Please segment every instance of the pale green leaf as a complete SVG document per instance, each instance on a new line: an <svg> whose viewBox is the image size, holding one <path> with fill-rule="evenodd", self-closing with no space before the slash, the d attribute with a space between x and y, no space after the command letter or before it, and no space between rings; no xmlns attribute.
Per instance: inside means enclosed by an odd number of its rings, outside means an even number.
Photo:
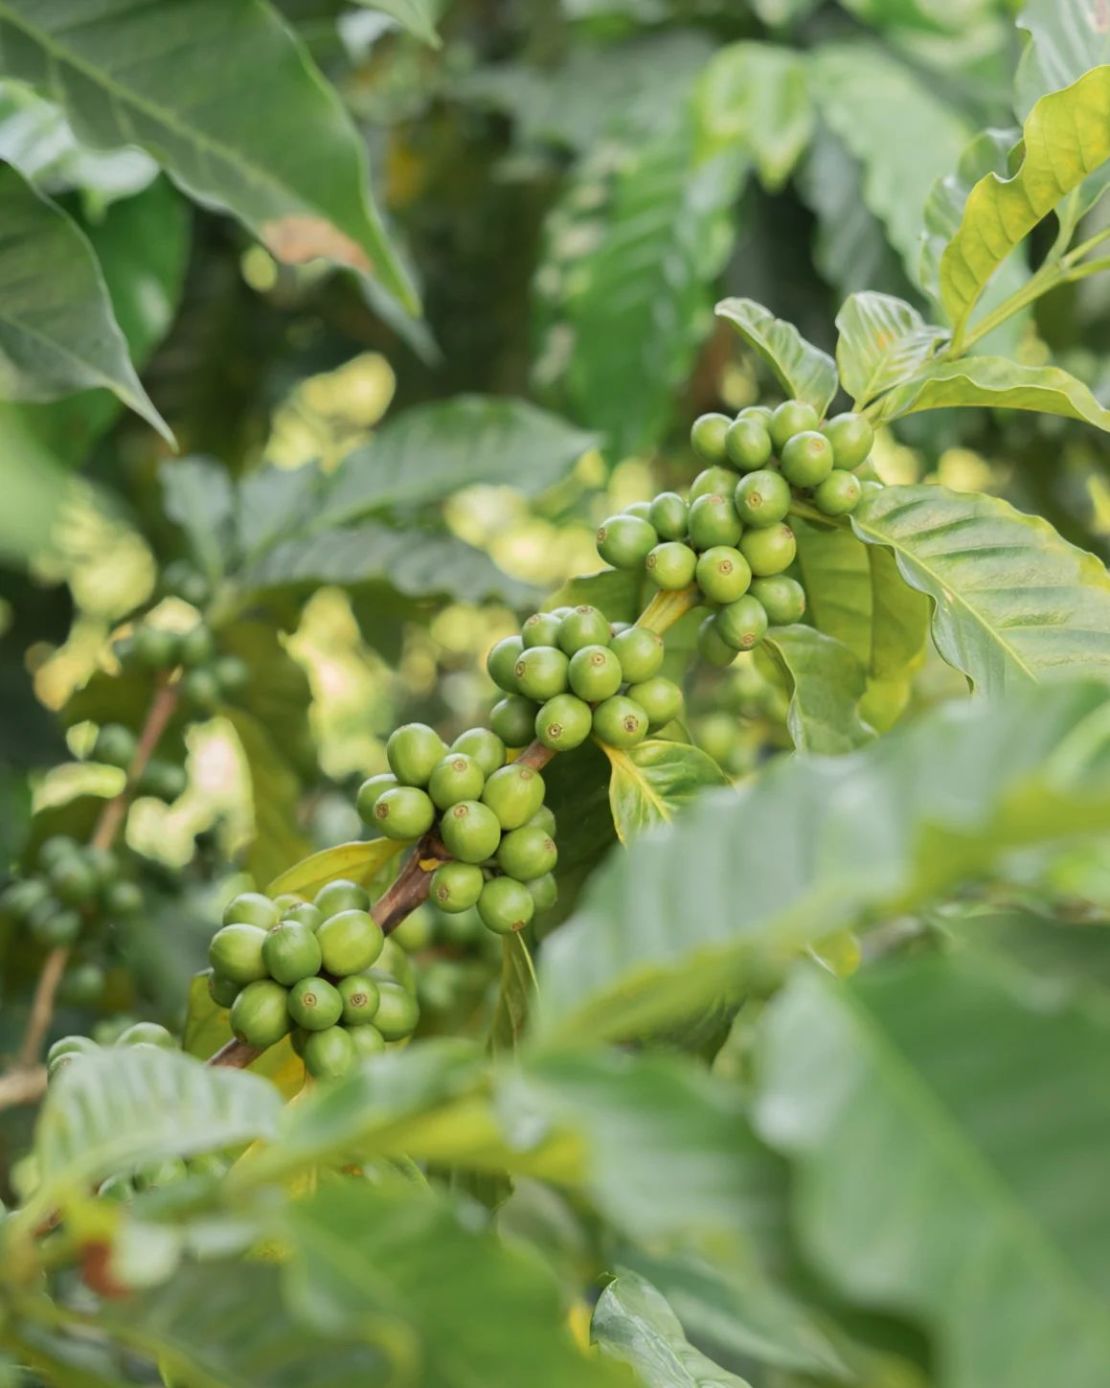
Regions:
<svg viewBox="0 0 1110 1388"><path fill-rule="evenodd" d="M849 648L832 637L804 625L771 628L762 646L783 669L792 690L786 724L796 749L831 755L852 751L874 737L874 730L861 718L859 706L866 689L866 669Z"/></svg>
<svg viewBox="0 0 1110 1388"><path fill-rule="evenodd" d="M243 708L234 707L224 710L238 738L248 766L253 806L253 835L246 865L259 886L276 877L288 863L304 856L308 841L298 824L297 810L301 791L300 779L287 757L289 748L278 741L256 714Z"/></svg>
<svg viewBox="0 0 1110 1388"><path fill-rule="evenodd" d="M860 292L848 297L835 319L839 334L836 358L841 385L853 400L855 409L860 409L876 396L916 375L933 354L946 335L944 329L928 324L910 304L886 294Z"/></svg>
<svg viewBox="0 0 1110 1388"><path fill-rule="evenodd" d="M372 840L343 843L314 853L286 869L270 882L266 890L271 897L284 893L296 893L310 898L326 884L336 879L345 879L364 884L372 880L396 857L409 846L405 842L387 838L376 838Z"/></svg>
<svg viewBox="0 0 1110 1388"><path fill-rule="evenodd" d="M190 195L202 203L226 208L253 230L278 260L297 263L319 257L374 275L412 309L417 301L371 201L365 146L338 97L277 13L261 0L88 0L75 11L69 0L1 0L0 47L7 73L27 81L61 103L79 140L99 149L138 145L153 154Z"/></svg>
<svg viewBox="0 0 1110 1388"><path fill-rule="evenodd" d="M492 1055L515 1053L524 1033L536 985L535 971L527 944L521 933L513 933L502 938L502 961L497 1003L490 1029L489 1048Z"/></svg>
<svg viewBox="0 0 1110 1388"><path fill-rule="evenodd" d="M437 0L353 0L356 4L385 14L392 18L407 31L422 42L434 48L441 48L441 41L435 27L439 11Z"/></svg>
<svg viewBox="0 0 1110 1388"><path fill-rule="evenodd" d="M159 471L165 514L184 532L193 559L211 583L216 583L230 565L234 540L234 489L227 469L214 460L200 457L186 457L165 462Z"/></svg>
<svg viewBox="0 0 1110 1388"><path fill-rule="evenodd" d="M172 435L144 391L129 359L126 342L115 318L105 281L87 238L67 214L34 191L12 167L0 168L0 397L23 400L50 400L78 391L104 386L172 442Z"/></svg>
<svg viewBox="0 0 1110 1388"><path fill-rule="evenodd" d="M650 739L626 750L601 744L612 768L609 796L613 820L619 838L625 843L651 825L668 822L706 787L727 785L727 779L716 762L700 749L683 743Z"/></svg>
<svg viewBox="0 0 1110 1388"><path fill-rule="evenodd" d="M764 184L772 190L780 188L790 176L812 134L813 118L803 59L796 51L767 43L739 42L719 49L700 77L693 99L700 147L708 154L729 150L742 152L754 160Z"/></svg>
<svg viewBox="0 0 1110 1388"><path fill-rule="evenodd" d="M795 1159L797 1228L807 1255L838 1292L873 1309L892 1309L920 1320L935 1349L935 1381L944 1388L993 1383L1016 1387L1102 1388L1110 1345L1110 1324L1105 1311L1110 1263L1110 1218L1103 1192L1102 1155L1110 1128L1110 1093L1102 1079L1110 1032L1102 1013L1049 1005L1036 988L1005 985L986 971L934 958L883 966L843 983L813 970L799 975L772 1008L764 1036L758 1109L762 1131Z"/></svg>
<svg viewBox="0 0 1110 1388"><path fill-rule="evenodd" d="M1015 104L1018 115L1024 120L1040 97L1071 85L1092 68L1110 62L1110 30L1102 0L1026 0L1016 20L1017 27L1026 37L1015 80Z"/></svg>
<svg viewBox="0 0 1110 1388"><path fill-rule="evenodd" d="M978 691L991 695L1014 685L1054 678L1089 676L1110 679L1110 577L1098 559L1068 543L1043 519L1018 512L1008 502L989 496L956 493L937 486L890 487L865 497L851 521L859 538L891 549L904 580L933 599L932 637L941 655L969 678Z"/></svg>
<svg viewBox="0 0 1110 1388"><path fill-rule="evenodd" d="M774 317L767 309L750 299L730 298L717 303L716 314L734 325L744 340L770 368L787 394L810 404L820 416L824 414L837 389L836 365L828 355L806 341L792 324Z"/></svg>
<svg viewBox="0 0 1110 1388"><path fill-rule="evenodd" d="M1030 111L1023 128L1025 156L1014 177L1004 180L992 172L979 181L968 196L960 226L941 258L941 299L958 340L993 273L1044 217L1067 195L1110 157L1110 69L1109 65L1093 69L1066 89L1043 96Z"/></svg>

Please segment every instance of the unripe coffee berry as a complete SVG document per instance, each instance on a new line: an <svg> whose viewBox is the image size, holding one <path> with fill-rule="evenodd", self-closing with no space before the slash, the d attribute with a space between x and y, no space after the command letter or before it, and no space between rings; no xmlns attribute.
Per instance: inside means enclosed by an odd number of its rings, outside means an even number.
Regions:
<svg viewBox="0 0 1110 1388"><path fill-rule="evenodd" d="M568 675L568 657L563 651L553 646L534 646L524 651L516 664L514 672L519 690L526 697L541 702L566 690Z"/></svg>
<svg viewBox="0 0 1110 1388"><path fill-rule="evenodd" d="M603 561L618 569L636 569L642 566L648 554L658 542L658 535L653 526L643 517L626 514L609 517L597 531L596 543L599 554Z"/></svg>
<svg viewBox="0 0 1110 1388"><path fill-rule="evenodd" d="M736 649L725 642L718 629L715 615L710 615L703 620L698 630L697 645L700 656L710 664L719 668L724 668L731 664L736 656Z"/></svg>
<svg viewBox="0 0 1110 1388"><path fill-rule="evenodd" d="M340 980L337 987L343 1002L342 1020L345 1025L356 1026L373 1021L378 1008L380 995L377 981L366 972L345 977Z"/></svg>
<svg viewBox="0 0 1110 1388"><path fill-rule="evenodd" d="M600 741L615 748L622 749L630 748L643 740L648 730L648 718L642 707L626 696L617 695L602 703L594 710L593 731Z"/></svg>
<svg viewBox="0 0 1110 1388"><path fill-rule="evenodd" d="M397 778L391 773L387 772L367 778L361 785L356 796L356 809L363 822L367 824L373 824L373 811L378 799L385 791L395 788L398 784Z"/></svg>
<svg viewBox="0 0 1110 1388"><path fill-rule="evenodd" d="M300 980L288 991L288 1011L293 1020L300 1026L310 1031L321 1031L336 1024L341 1017L343 1005L341 996L336 987L323 978L317 976Z"/></svg>
<svg viewBox="0 0 1110 1388"><path fill-rule="evenodd" d="M649 680L630 686L627 696L641 706L648 717L649 731L661 727L681 715L684 703L682 690L678 684L662 676L656 676Z"/></svg>
<svg viewBox="0 0 1110 1388"><path fill-rule="evenodd" d="M735 503L737 511L747 525L759 528L770 526L783 520L789 509L792 497L789 485L780 473L767 469L751 472L738 483L735 490Z"/></svg>
<svg viewBox="0 0 1110 1388"><path fill-rule="evenodd" d="M316 933L325 970L339 978L347 974L360 974L376 962L386 941L381 927L368 911L350 910L327 918Z"/></svg>
<svg viewBox="0 0 1110 1388"><path fill-rule="evenodd" d="M535 913L538 913L549 909L554 906L557 900L558 892L556 880L553 874L548 873L538 878L529 881L525 884L533 900Z"/></svg>
<svg viewBox="0 0 1110 1388"><path fill-rule="evenodd" d="M350 1028L347 1033L354 1049L356 1061L380 1054L385 1050L385 1039L375 1025L359 1024ZM321 1036L327 1033L316 1033Z"/></svg>
<svg viewBox="0 0 1110 1388"><path fill-rule="evenodd" d="M137 788L141 794L170 803L179 798L187 787L187 775L184 768L166 760L152 758L147 764L140 775Z"/></svg>
<svg viewBox="0 0 1110 1388"><path fill-rule="evenodd" d="M231 654L226 654L214 660L210 668L223 694L228 696L243 692L250 680L250 668L241 657Z"/></svg>
<svg viewBox="0 0 1110 1388"><path fill-rule="evenodd" d="M92 753L92 760L124 770L129 768L134 757L137 745L137 738L129 729L118 723L102 725L97 734Z"/></svg>
<svg viewBox="0 0 1110 1388"><path fill-rule="evenodd" d="M570 657L585 646L607 646L611 635L609 621L597 608L589 605L579 605L562 619L558 639L559 648Z"/></svg>
<svg viewBox="0 0 1110 1388"><path fill-rule="evenodd" d="M216 973L239 984L245 984L265 978L268 972L263 952L267 932L257 926L244 923L232 923L222 927L211 939L208 950L209 962Z"/></svg>
<svg viewBox="0 0 1110 1388"><path fill-rule="evenodd" d="M738 550L724 546L716 546L705 551L699 558L696 571L696 581L701 592L712 603L726 603L734 601L746 592L751 582L751 572L747 562Z"/></svg>
<svg viewBox="0 0 1110 1388"><path fill-rule="evenodd" d="M535 903L526 886L513 877L495 877L486 883L478 902L478 911L484 925L495 933L505 935L518 931L528 924L535 912Z"/></svg>
<svg viewBox="0 0 1110 1388"><path fill-rule="evenodd" d="M716 629L723 642L735 651L752 649L766 633L768 622L767 614L760 603L752 596L746 594L735 602L724 607L717 613L715 620Z"/></svg>
<svg viewBox="0 0 1110 1388"><path fill-rule="evenodd" d="M833 448L826 436L814 429L797 434L791 438L782 451L781 464L783 475L795 486L809 488L817 487L831 473L834 463Z"/></svg>
<svg viewBox="0 0 1110 1388"><path fill-rule="evenodd" d="M694 502L704 496L714 495L727 496L735 484L735 474L724 467L711 467L704 470L696 476L689 490L689 505L692 506Z"/></svg>
<svg viewBox="0 0 1110 1388"><path fill-rule="evenodd" d="M739 547L755 577L766 577L783 571L792 563L796 555L796 542L794 534L790 527L781 523L772 527L748 530L741 539Z"/></svg>
<svg viewBox="0 0 1110 1388"><path fill-rule="evenodd" d="M588 645L577 651L570 661L568 675L571 689L580 699L590 703L602 701L616 693L624 681L621 662L611 649L602 645Z"/></svg>
<svg viewBox="0 0 1110 1388"><path fill-rule="evenodd" d="M431 828L435 820L435 806L425 791L409 785L400 785L381 793L373 808L373 823L389 837L401 840L417 839Z"/></svg>
<svg viewBox="0 0 1110 1388"><path fill-rule="evenodd" d="M557 751L569 751L580 745L589 737L592 725L592 711L587 703L573 694L560 694L545 703L537 713L534 723L535 737L545 746Z"/></svg>
<svg viewBox="0 0 1110 1388"><path fill-rule="evenodd" d="M265 979L247 984L237 995L230 1009L229 1021L234 1035L246 1044L264 1049L280 1040L292 1029L288 1008L288 997L286 989L272 980Z"/></svg>
<svg viewBox="0 0 1110 1388"><path fill-rule="evenodd" d="M208 712L215 710L220 703L223 691L214 670L210 667L202 666L188 671L181 682L181 690L183 698L196 709Z"/></svg>
<svg viewBox="0 0 1110 1388"><path fill-rule="evenodd" d="M215 650L212 634L204 623L197 623L188 631L182 634L178 640L178 657L181 663L187 667L194 667L202 665L212 660L215 654Z"/></svg>
<svg viewBox="0 0 1110 1388"><path fill-rule="evenodd" d="M414 1031L419 1020L419 1004L414 994L395 980L378 977L379 1005L373 1024L386 1041L395 1041L403 1039Z"/></svg>
<svg viewBox="0 0 1110 1388"><path fill-rule="evenodd" d="M475 864L459 861L443 863L434 873L430 886L430 898L439 909L450 914L457 914L474 906L482 889L485 879L481 868Z"/></svg>
<svg viewBox="0 0 1110 1388"><path fill-rule="evenodd" d="M711 462L719 462L725 457L725 441L728 430L732 422L727 416L719 413L706 413L697 418L691 428L690 439L694 451L700 456Z"/></svg>
<svg viewBox="0 0 1110 1388"><path fill-rule="evenodd" d="M556 647L562 619L556 612L539 612L533 614L524 622L521 634L524 649L536 647Z"/></svg>
<svg viewBox="0 0 1110 1388"><path fill-rule="evenodd" d="M738 417L727 431L725 444L727 460L740 471L749 472L761 467L770 459L772 452L772 442L766 424L759 419Z"/></svg>
<svg viewBox="0 0 1110 1388"><path fill-rule="evenodd" d="M836 468L853 469L863 462L870 453L874 440L874 431L869 421L862 415L847 411L827 421L822 427L822 431L832 444Z"/></svg>
<svg viewBox="0 0 1110 1388"><path fill-rule="evenodd" d="M486 778L505 763L505 745L493 731L485 728L472 728L459 735L451 745L451 751L469 756L477 763Z"/></svg>
<svg viewBox="0 0 1110 1388"><path fill-rule="evenodd" d="M177 662L178 642L177 636L169 631L144 624L134 632L133 656L137 664L149 670L159 670L171 667Z"/></svg>
<svg viewBox="0 0 1110 1388"><path fill-rule="evenodd" d="M626 506L623 510L621 514L633 516L640 519L646 520L650 520L650 514L651 502L648 500L638 500Z"/></svg>
<svg viewBox="0 0 1110 1388"><path fill-rule="evenodd" d="M646 572L659 587L665 590L680 590L693 582L697 559L693 549L679 542L669 541L656 546L649 554L645 562Z"/></svg>
<svg viewBox="0 0 1110 1388"><path fill-rule="evenodd" d="M465 754L451 751L433 770L428 787L428 792L434 804L442 810L461 800L479 798L485 783L485 775L477 762Z"/></svg>
<svg viewBox="0 0 1110 1388"><path fill-rule="evenodd" d="M769 430L775 450L781 455L786 444L791 438L800 433L818 429L819 418L813 407L799 400L787 400L773 411Z"/></svg>
<svg viewBox="0 0 1110 1388"><path fill-rule="evenodd" d="M411 723L398 728L389 737L386 747L387 758L391 769L401 786L425 787L432 771L447 752L446 745L433 729L421 723Z"/></svg>
<svg viewBox="0 0 1110 1388"><path fill-rule="evenodd" d="M769 622L775 626L787 625L800 621L806 611L806 594L801 584L786 575L777 575L772 577L757 579L752 583L751 593L765 609Z"/></svg>
<svg viewBox="0 0 1110 1388"><path fill-rule="evenodd" d="M369 896L365 889L349 879L336 879L322 886L314 897L314 904L324 919L349 909L367 910L370 904Z"/></svg>
<svg viewBox="0 0 1110 1388"><path fill-rule="evenodd" d="M856 508L862 496L862 488L860 480L854 473L837 468L832 471L825 480L818 485L814 493L814 502L818 509L827 515L836 516L848 514Z"/></svg>
<svg viewBox="0 0 1110 1388"><path fill-rule="evenodd" d="M542 827L549 835L554 836L556 832L556 818L550 807L544 804L527 822L527 826Z"/></svg>
<svg viewBox="0 0 1110 1388"><path fill-rule="evenodd" d="M487 671L495 684L504 691L511 693L516 692L515 666L524 648L523 641L519 634L502 638L490 648L486 658Z"/></svg>
<svg viewBox="0 0 1110 1388"><path fill-rule="evenodd" d="M214 970L209 970L207 983L209 995L216 1005L223 1008L230 1008L243 986L225 977Z"/></svg>
<svg viewBox="0 0 1110 1388"><path fill-rule="evenodd" d="M321 947L314 931L305 925L293 920L284 920L267 932L263 945L263 958L271 978L287 987L303 978L315 975L320 970L322 959Z"/></svg>
<svg viewBox="0 0 1110 1388"><path fill-rule="evenodd" d="M690 543L696 550L704 550L718 545L735 546L742 533L741 520L732 501L730 488L726 494L713 494L700 497L692 503L689 515L689 531Z"/></svg>
<svg viewBox="0 0 1110 1388"><path fill-rule="evenodd" d="M482 803L492 811L505 831L520 827L540 809L544 801L545 784L541 775L533 768L518 762L501 768L487 782L482 795Z"/></svg>
<svg viewBox="0 0 1110 1388"><path fill-rule="evenodd" d="M51 909L37 912L30 922L31 935L39 943L50 948L66 947L72 945L80 935L82 924L82 918L76 910L70 909L59 910L56 903L51 903Z"/></svg>
<svg viewBox="0 0 1110 1388"><path fill-rule="evenodd" d="M664 540L684 539L686 535L687 519L687 504L676 492L663 492L656 496L651 504L650 520L660 538Z"/></svg>
<svg viewBox="0 0 1110 1388"><path fill-rule="evenodd" d="M612 640L610 648L620 662L623 677L628 682L637 682L649 678L658 672L662 665L664 656L664 644L661 635L646 627L632 626L616 635Z"/></svg>
<svg viewBox="0 0 1110 1388"><path fill-rule="evenodd" d="M253 925L266 930L276 924L279 918L279 913L271 898L260 892L245 892L237 895L229 901L223 912L222 920L225 925L240 923Z"/></svg>
<svg viewBox="0 0 1110 1388"><path fill-rule="evenodd" d="M462 862L476 864L491 858L497 850L501 834L501 824L496 814L487 806L477 801L464 801L453 806L445 812L441 820L439 830L445 846L451 855Z"/></svg>
<svg viewBox="0 0 1110 1388"><path fill-rule="evenodd" d="M518 694L510 694L493 706L490 715L491 728L507 747L524 747L532 738L535 719L538 709L536 702Z"/></svg>
<svg viewBox="0 0 1110 1388"><path fill-rule="evenodd" d="M497 857L498 865L507 876L525 882L541 876L552 871L556 865L558 856L555 842L542 827L525 825L506 834L501 842Z"/></svg>
<svg viewBox="0 0 1110 1388"><path fill-rule="evenodd" d="M76 906L89 902L98 892L98 878L94 868L82 857L75 856L53 865L48 875L51 887L60 901L67 905Z"/></svg>
<svg viewBox="0 0 1110 1388"><path fill-rule="evenodd" d="M283 921L288 920L302 925L315 932L326 917L316 905L307 902L303 902L283 912Z"/></svg>
<svg viewBox="0 0 1110 1388"><path fill-rule="evenodd" d="M147 1045L169 1050L178 1050L178 1044L171 1032L161 1024L145 1021L134 1023L125 1029L117 1036L114 1045L121 1046Z"/></svg>
<svg viewBox="0 0 1110 1388"><path fill-rule="evenodd" d="M316 1031L306 1037L302 1049L304 1062L307 1070L316 1080L340 1079L351 1070L359 1056L350 1034L344 1027L336 1025L324 1030Z"/></svg>

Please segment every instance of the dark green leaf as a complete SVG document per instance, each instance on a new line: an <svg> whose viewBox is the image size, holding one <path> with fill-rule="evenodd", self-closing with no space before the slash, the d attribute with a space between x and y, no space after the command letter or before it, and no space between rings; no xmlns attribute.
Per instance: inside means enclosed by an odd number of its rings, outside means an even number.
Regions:
<svg viewBox="0 0 1110 1388"><path fill-rule="evenodd" d="M526 942L518 932L502 938L502 962L497 1005L491 1026L490 1039L490 1050L493 1055L515 1053L524 1032L536 984L535 971Z"/></svg>
<svg viewBox="0 0 1110 1388"><path fill-rule="evenodd" d="M732 323L746 343L766 362L787 394L810 404L822 416L836 392L837 380L835 364L829 356L804 340L793 325L775 317L765 308L749 299L731 298L716 305L716 314Z"/></svg>
<svg viewBox="0 0 1110 1388"><path fill-rule="evenodd" d="M866 669L850 649L839 641L807 626L794 625L770 629L764 645L786 674L791 690L787 724L794 746L799 750L832 755L847 752L863 745L874 737L874 730L861 718L859 706L866 690Z"/></svg>
<svg viewBox="0 0 1110 1388"><path fill-rule="evenodd" d="M290 863L303 857L310 844L296 822L301 789L299 777L286 757L289 749L274 740L266 726L256 715L239 708L225 710L241 745L249 769L254 815L254 834L245 864L260 887L279 875Z"/></svg>
<svg viewBox="0 0 1110 1388"><path fill-rule="evenodd" d="M213 459L188 457L165 462L159 472L166 515L184 532L192 558L211 582L217 581L231 564L234 539L234 494L228 471Z"/></svg>
<svg viewBox="0 0 1110 1388"><path fill-rule="evenodd" d="M812 133L813 115L807 88L804 61L798 52L766 43L741 42L719 49L700 77L695 93L695 112L699 125L699 143L707 154L739 149L754 159L764 183L772 190L783 186L806 146Z"/></svg>

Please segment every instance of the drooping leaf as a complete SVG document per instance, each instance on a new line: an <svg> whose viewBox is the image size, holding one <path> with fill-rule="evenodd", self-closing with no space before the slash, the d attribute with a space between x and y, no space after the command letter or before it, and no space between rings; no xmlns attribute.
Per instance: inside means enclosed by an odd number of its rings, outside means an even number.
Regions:
<svg viewBox="0 0 1110 1388"><path fill-rule="evenodd" d="M618 837L625 843L645 829L657 824L668 822L704 789L727 784L727 779L717 763L700 749L680 742L649 739L626 751L601 744L612 768L609 795L613 819Z"/></svg>
<svg viewBox="0 0 1110 1388"><path fill-rule="evenodd" d="M851 523L859 538L891 549L903 579L933 600L932 636L943 658L967 675L977 690L992 696L1013 685L1054 678L1110 677L1110 577L1098 559L1069 544L1042 518L1022 514L1001 499L926 485L888 488L865 497Z"/></svg>
<svg viewBox="0 0 1110 1388"><path fill-rule="evenodd" d="M440 7L435 0L355 0L355 3L388 15L416 38L433 48L441 48L441 41L435 27Z"/></svg>
<svg viewBox="0 0 1110 1388"><path fill-rule="evenodd" d="M782 667L792 689L786 725L797 750L833 755L853 750L874 738L874 730L861 718L859 705L866 689L866 669L850 649L834 638L805 625L770 628L763 646Z"/></svg>
<svg viewBox="0 0 1110 1388"><path fill-rule="evenodd" d="M116 148L137 144L149 150L193 198L228 210L256 233L277 259L294 264L319 257L374 275L411 310L417 306L412 287L391 246L370 197L364 145L333 89L324 80L291 30L263 0L91 0L75 13L67 0L5 0L0 9L0 36L9 74L39 87L62 105L78 138L96 148ZM261 79L245 85L237 74L254 71Z"/></svg>
<svg viewBox="0 0 1110 1388"><path fill-rule="evenodd" d="M1110 1038L1103 1015L1093 1010L1047 1006L1037 990L1004 984L989 972L934 958L869 969L847 983L813 971L801 972L771 1010L764 1039L758 1109L762 1131L796 1161L798 1228L806 1251L841 1294L873 1306L896 1308L921 1319L936 1348L936 1382L946 1388L972 1383L1006 1383L1009 1388L1035 1388L1050 1378L1083 1388L1101 1385L1110 1339L1105 1306L1110 1228L1101 1194L1098 1154L1110 1124L1108 1093L1100 1078L1100 1059Z"/></svg>
<svg viewBox="0 0 1110 1388"><path fill-rule="evenodd" d="M114 316L106 285L88 240L69 216L32 189L12 167L0 167L0 355L0 395L8 399L42 401L97 387L107 388L172 443L172 435L146 394L130 362L125 341Z"/></svg>
<svg viewBox="0 0 1110 1388"><path fill-rule="evenodd" d="M973 406L1030 410L1079 420L1110 431L1110 411L1102 407L1085 384L1058 367L1020 365L1002 357L974 356L928 366L919 375L894 388L876 404L874 418L888 420L929 409Z"/></svg>
<svg viewBox="0 0 1110 1388"><path fill-rule="evenodd" d="M750 1388L746 1381L716 1365L689 1342L679 1320L663 1295L643 1277L627 1270L618 1270L617 1276L608 1285L597 1302L591 1322L591 1337L604 1356L631 1366L646 1388Z"/></svg>
<svg viewBox="0 0 1110 1388"><path fill-rule="evenodd" d="M932 355L945 336L945 330L927 323L910 304L888 295L861 291L849 297L835 318L839 334L836 359L841 383L857 410L885 391L916 375Z"/></svg>
<svg viewBox="0 0 1110 1388"><path fill-rule="evenodd" d="M497 1003L491 1025L489 1044L492 1055L515 1053L524 1033L536 984L535 971L527 944L518 932L502 938L502 962Z"/></svg>
<svg viewBox="0 0 1110 1388"><path fill-rule="evenodd" d="M945 706L846 758L795 758L774 763L736 794L711 792L672 824L644 835L597 873L575 917L547 942L540 964L536 1020L540 1037L636 1036L697 1012L715 999L740 996L793 955L835 931L934 899L967 877L981 874L1013 847L1095 832L1110 813L1110 777L1104 764L1085 773L1066 747L1078 728L1102 726L1110 696L1101 685L1016 688L1004 703ZM697 911L689 910L689 882L697 882Z"/></svg>
<svg viewBox="0 0 1110 1388"><path fill-rule="evenodd" d="M836 365L829 356L804 340L792 324L776 318L765 308L749 299L731 298L716 304L716 314L732 323L746 343L765 361L787 394L810 404L822 416L837 390Z"/></svg>
<svg viewBox="0 0 1110 1388"><path fill-rule="evenodd" d="M216 582L228 568L233 556L235 493L227 470L212 458L188 457L165 462L159 471L165 512L169 519L181 528L186 538L192 558L212 583Z"/></svg>
<svg viewBox="0 0 1110 1388"><path fill-rule="evenodd" d="M709 153L738 149L753 158L764 182L770 190L780 188L790 175L811 136L813 118L803 59L796 51L767 43L739 42L719 49L700 77L694 99L700 146Z"/></svg>
<svg viewBox="0 0 1110 1388"><path fill-rule="evenodd" d="M386 838L344 843L312 854L285 870L270 882L266 890L271 897L284 893L297 893L310 898L326 884L336 879L348 879L361 884L370 881L408 846L403 841Z"/></svg>
<svg viewBox="0 0 1110 1388"><path fill-rule="evenodd" d="M1110 65L1092 69L1069 87L1042 97L1032 108L1023 126L1025 156L1014 177L1004 180L991 172L979 181L968 196L961 223L941 258L941 299L958 340L984 290L997 268L1061 199L1110 158Z"/></svg>

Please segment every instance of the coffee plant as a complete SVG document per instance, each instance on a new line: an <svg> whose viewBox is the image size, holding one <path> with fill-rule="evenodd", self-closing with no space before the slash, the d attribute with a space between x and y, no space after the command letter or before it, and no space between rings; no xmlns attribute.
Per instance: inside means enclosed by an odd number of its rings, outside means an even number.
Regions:
<svg viewBox="0 0 1110 1388"><path fill-rule="evenodd" d="M0 0L0 1385L295 1385L825 1388L1104 1388L1107 1372L1110 911L1110 276L1110 25L1104 0L569 0L490 7L473 0Z"/></svg>

